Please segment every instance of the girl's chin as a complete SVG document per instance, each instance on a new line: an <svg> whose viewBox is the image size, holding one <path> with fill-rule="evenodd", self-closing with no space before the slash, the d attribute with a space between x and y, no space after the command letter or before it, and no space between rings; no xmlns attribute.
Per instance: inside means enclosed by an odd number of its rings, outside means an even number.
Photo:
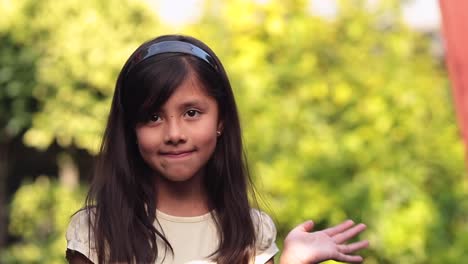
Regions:
<svg viewBox="0 0 468 264"><path fill-rule="evenodd" d="M195 173L189 172L185 172L178 171L174 172L171 172L161 173L160 176L162 178L166 181L170 182L179 183L187 182L191 180L195 177Z"/></svg>

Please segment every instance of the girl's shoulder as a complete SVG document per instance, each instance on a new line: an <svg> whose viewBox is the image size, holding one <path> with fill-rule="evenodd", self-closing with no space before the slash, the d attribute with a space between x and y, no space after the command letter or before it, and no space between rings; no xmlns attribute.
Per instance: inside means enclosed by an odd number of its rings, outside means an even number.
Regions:
<svg viewBox="0 0 468 264"><path fill-rule="evenodd" d="M95 263L96 257L94 242L94 236L92 230L90 227L90 221L93 222L95 210L92 208L88 208L80 210L71 217L66 233L67 249L72 251L76 251L80 253Z"/></svg>
<svg viewBox="0 0 468 264"><path fill-rule="evenodd" d="M75 231L76 232L81 231L85 231L88 233L89 229L90 221L92 222L95 218L95 209L93 208L83 208L85 209L81 209L71 216L68 227L67 231ZM70 232L66 232L68 236L73 234L68 234Z"/></svg>
<svg viewBox="0 0 468 264"><path fill-rule="evenodd" d="M255 228L256 236L256 259L255 263L265 263L276 254L279 250L275 242L277 233L275 225L272 219L269 215L262 211L255 209L251 209L251 214L253 223Z"/></svg>

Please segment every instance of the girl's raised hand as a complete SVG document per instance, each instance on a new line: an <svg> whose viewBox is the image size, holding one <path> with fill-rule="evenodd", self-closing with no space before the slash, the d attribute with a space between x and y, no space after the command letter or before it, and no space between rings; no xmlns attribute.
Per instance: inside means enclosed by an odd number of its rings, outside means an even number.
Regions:
<svg viewBox="0 0 468 264"><path fill-rule="evenodd" d="M319 231L312 232L314 224L312 221L307 221L299 225L289 232L284 241L284 248L280 260L280 264L307 264L316 263L327 260L333 260L343 262L357 263L364 261L361 256L351 254L361 249L368 247L369 242L365 240L348 244L344 244L367 228L363 223L356 225L352 220L348 220L336 226Z"/></svg>

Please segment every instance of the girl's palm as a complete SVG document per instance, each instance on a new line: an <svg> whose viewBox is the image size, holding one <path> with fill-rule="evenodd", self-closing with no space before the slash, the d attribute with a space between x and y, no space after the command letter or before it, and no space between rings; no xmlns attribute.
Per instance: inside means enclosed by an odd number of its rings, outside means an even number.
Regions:
<svg viewBox="0 0 468 264"><path fill-rule="evenodd" d="M344 262L362 262L362 256L348 255L368 246L368 241L361 241L348 244L343 244L347 241L362 232L367 227L363 224L355 225L353 221L348 220L339 225L319 231L314 232L310 232L313 228L314 224L312 221L308 221L294 228L286 237L284 243L284 250L281 259L281 264L307 264L316 263L327 260L334 260Z"/></svg>

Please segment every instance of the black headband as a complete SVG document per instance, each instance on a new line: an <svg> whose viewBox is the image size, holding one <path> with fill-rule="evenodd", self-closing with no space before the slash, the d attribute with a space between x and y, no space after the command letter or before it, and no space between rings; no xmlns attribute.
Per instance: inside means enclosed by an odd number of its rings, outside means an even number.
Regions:
<svg viewBox="0 0 468 264"><path fill-rule="evenodd" d="M181 41L163 41L151 45L147 47L135 54L130 63L128 67L127 74L134 66L148 58L149 58L158 54L167 53L182 53L192 55L206 62L217 71L218 68L213 57L202 49L190 43Z"/></svg>

